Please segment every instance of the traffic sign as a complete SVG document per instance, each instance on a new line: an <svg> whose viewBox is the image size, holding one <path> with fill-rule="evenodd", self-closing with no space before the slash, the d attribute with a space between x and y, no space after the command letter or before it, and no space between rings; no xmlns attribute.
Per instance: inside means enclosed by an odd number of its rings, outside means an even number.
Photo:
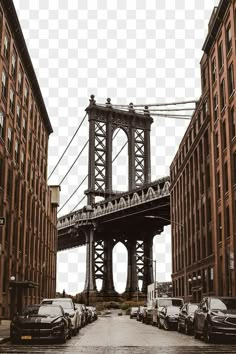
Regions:
<svg viewBox="0 0 236 354"><path fill-rule="evenodd" d="M0 217L0 226L6 225L5 224L5 218L4 217Z"/></svg>

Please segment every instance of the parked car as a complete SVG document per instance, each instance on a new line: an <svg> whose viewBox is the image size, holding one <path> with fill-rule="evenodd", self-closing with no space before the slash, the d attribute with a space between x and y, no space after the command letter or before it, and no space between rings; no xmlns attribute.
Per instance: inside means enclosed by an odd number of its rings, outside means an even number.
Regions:
<svg viewBox="0 0 236 354"><path fill-rule="evenodd" d="M152 324L152 307L150 306L146 307L145 307L143 311L143 315L142 322L146 324Z"/></svg>
<svg viewBox="0 0 236 354"><path fill-rule="evenodd" d="M146 306L139 306L137 312L137 318L136 316L137 321L142 321L143 315L144 310Z"/></svg>
<svg viewBox="0 0 236 354"><path fill-rule="evenodd" d="M152 303L152 324L155 325L159 326L159 312L163 307L172 306L182 307L184 303L182 298L166 297L158 297L160 298L155 298Z"/></svg>
<svg viewBox="0 0 236 354"><path fill-rule="evenodd" d="M79 328L81 328L85 326L86 324L86 316L85 314L86 308L84 304L80 304L76 303L74 304L75 306L75 310L77 311L79 320Z"/></svg>
<svg viewBox="0 0 236 354"><path fill-rule="evenodd" d="M203 335L206 342L213 342L215 338L221 336L236 337L236 297L213 297L204 297L200 304L198 309L194 312L194 337L198 338Z"/></svg>
<svg viewBox="0 0 236 354"><path fill-rule="evenodd" d="M192 334L193 332L193 327L194 313L196 309L197 311L198 305L199 304L193 303L187 303L183 305L179 312L178 321L178 332L183 332L186 334Z"/></svg>
<svg viewBox="0 0 236 354"><path fill-rule="evenodd" d="M131 307L130 314L130 319L134 318L132 317L137 317L137 315L138 307Z"/></svg>
<svg viewBox="0 0 236 354"><path fill-rule="evenodd" d="M173 329L177 329L178 320L179 310L179 306L164 306L159 312L159 319L158 326L160 329L163 328L166 330Z"/></svg>
<svg viewBox="0 0 236 354"><path fill-rule="evenodd" d="M67 338L71 338L72 332L71 321L68 313L64 313L63 308L59 305L48 305L39 305L27 306L24 310L21 315L14 316L11 322L10 327L10 338L13 343L20 341L24 341L24 342L36 339L54 339L58 340L63 343L65 343Z"/></svg>
<svg viewBox="0 0 236 354"><path fill-rule="evenodd" d="M42 300L41 304L46 304L61 305L64 311L68 313L71 319L72 327L72 331L73 335L76 335L79 331L79 320L77 311L75 310L75 306L71 298L66 298L62 297L64 298L60 298L44 299Z"/></svg>
<svg viewBox="0 0 236 354"><path fill-rule="evenodd" d="M97 318L96 308L93 306L87 306L88 309L91 313L91 321L95 321Z"/></svg>

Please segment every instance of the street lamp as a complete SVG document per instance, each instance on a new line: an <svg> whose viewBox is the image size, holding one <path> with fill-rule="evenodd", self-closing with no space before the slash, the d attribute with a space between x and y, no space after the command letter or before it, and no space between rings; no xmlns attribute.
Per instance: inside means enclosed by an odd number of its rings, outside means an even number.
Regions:
<svg viewBox="0 0 236 354"><path fill-rule="evenodd" d="M184 270L184 301L186 301L187 297L187 278L186 261L186 255L185 238L184 225L180 223L174 221L164 217L151 215L147 215L146 218L150 218L155 219L155 218L164 220L174 224L181 227L182 233L183 242L184 250L183 254L184 260L183 264Z"/></svg>

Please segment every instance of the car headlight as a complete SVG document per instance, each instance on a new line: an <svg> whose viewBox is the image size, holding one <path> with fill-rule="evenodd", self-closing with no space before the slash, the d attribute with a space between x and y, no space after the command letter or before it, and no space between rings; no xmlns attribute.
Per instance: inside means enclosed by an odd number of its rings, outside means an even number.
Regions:
<svg viewBox="0 0 236 354"><path fill-rule="evenodd" d="M213 316L212 318L211 316L211 321L214 322L223 322L225 320L225 316Z"/></svg>

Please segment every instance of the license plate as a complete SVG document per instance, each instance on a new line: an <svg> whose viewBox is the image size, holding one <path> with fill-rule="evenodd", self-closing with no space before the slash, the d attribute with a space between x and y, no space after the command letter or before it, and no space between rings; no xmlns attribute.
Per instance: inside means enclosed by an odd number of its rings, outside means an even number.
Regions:
<svg viewBox="0 0 236 354"><path fill-rule="evenodd" d="M21 339L24 340L31 340L32 338L32 336L21 336Z"/></svg>

